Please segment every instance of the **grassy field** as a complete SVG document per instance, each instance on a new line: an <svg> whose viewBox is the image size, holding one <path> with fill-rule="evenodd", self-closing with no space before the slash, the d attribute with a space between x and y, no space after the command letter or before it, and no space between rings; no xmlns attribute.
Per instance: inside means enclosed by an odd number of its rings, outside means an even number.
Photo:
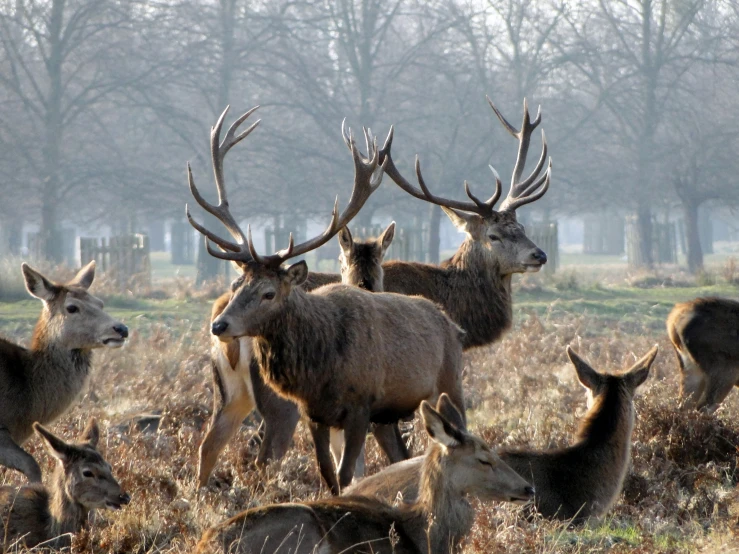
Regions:
<svg viewBox="0 0 739 554"><path fill-rule="evenodd" d="M585 395L564 352L570 344L598 369L611 371L626 367L658 342L661 352L637 401L638 419L634 434L633 463L621 499L609 515L577 529L539 519L526 520L516 506L492 503L479 505L477 522L465 545L464 553L707 552L739 552L739 504L737 464L739 393L734 392L714 416L678 411L676 363L664 331L664 319L675 302L706 294L739 298L739 288L716 277L712 286L664 286L675 282L626 276L606 282L594 280L591 272L568 267L551 279L536 275L515 279L515 328L498 344L465 354L465 380L471 428L493 445L526 445L543 449L569 444L585 409ZM198 447L211 414L212 390L208 365L208 315L216 287L197 292L170 267L167 283L154 298L109 291L103 283L92 285L104 297L108 311L122 319L132 331L126 348L97 353L90 387L81 402L51 428L63 436L73 439L91 415L97 416L105 429L102 449L133 501L123 511L98 513L88 532L76 536L73 551L101 553L190 552L204 528L242 509L279 501L312 499L328 495L318 475L308 431L301 425L287 459L264 470L256 470L255 422L249 421L225 452L208 487L198 491L195 479ZM14 301L0 302L0 334L27 343L41 303L16 295ZM131 422L135 415L154 412L162 416L156 433L139 432ZM368 439L368 470L375 473L385 465L372 438ZM52 463L35 437L25 445L48 472ZM417 453L423 449L426 438L415 428L410 442ZM23 482L17 473L0 469L0 479L6 484Z"/></svg>

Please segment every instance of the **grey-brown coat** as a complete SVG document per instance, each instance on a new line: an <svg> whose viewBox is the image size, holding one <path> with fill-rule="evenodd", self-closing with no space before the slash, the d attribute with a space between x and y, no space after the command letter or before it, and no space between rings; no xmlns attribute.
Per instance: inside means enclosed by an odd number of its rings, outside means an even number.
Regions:
<svg viewBox="0 0 739 554"><path fill-rule="evenodd" d="M90 371L92 350L103 347L120 347L128 335L128 328L104 311L102 301L87 292L94 278L95 263L91 262L66 284L54 283L26 264L21 264L28 292L43 302L43 309L34 330L30 348L26 348L4 339L0 339L0 464L22 471L32 482L41 480L41 474L36 461L19 446L33 433L32 423L36 422L51 423L68 409L84 388Z"/></svg>

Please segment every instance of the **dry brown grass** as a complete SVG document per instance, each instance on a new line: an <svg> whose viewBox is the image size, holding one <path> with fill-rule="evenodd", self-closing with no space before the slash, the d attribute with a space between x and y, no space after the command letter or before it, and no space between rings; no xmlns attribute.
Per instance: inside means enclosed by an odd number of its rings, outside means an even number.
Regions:
<svg viewBox="0 0 739 554"><path fill-rule="evenodd" d="M467 554L510 552L726 552L738 548L739 516L736 491L739 426L733 417L739 408L739 393L734 393L714 417L678 410L676 368L667 338L646 328L632 333L604 332L603 323L574 313L555 318L520 317L515 329L499 344L466 354L465 382L469 400L471 428L491 443L546 448L568 445L585 409L585 396L565 355L565 346L571 344L599 370L616 370L630 365L657 341L662 350L637 401L638 415L633 452L633 466L620 502L608 517L577 529L539 519L525 520L519 507L496 504L479 505L478 520L464 548ZM195 473L198 447L210 415L212 394L208 364L207 303L200 302L197 324L186 318L165 324L154 318L126 321L132 331L129 344L122 350L99 353L89 394L52 429L64 436L75 437L90 415L97 416L108 432L101 446L133 502L122 511L99 513L89 530L75 538L74 551L99 553L190 552L204 528L242 509L266 503L317 498L328 494L318 475L308 434L302 425L287 459L260 472L254 468L256 422L251 420L224 454L207 489L197 491ZM155 411L162 415L158 432L139 432L131 416ZM373 473L385 465L372 439L368 448L368 470ZM35 438L26 446L48 472L52 464ZM412 447L419 452L427 439L416 429L412 431ZM21 483L17 473L0 471L5 483Z"/></svg>

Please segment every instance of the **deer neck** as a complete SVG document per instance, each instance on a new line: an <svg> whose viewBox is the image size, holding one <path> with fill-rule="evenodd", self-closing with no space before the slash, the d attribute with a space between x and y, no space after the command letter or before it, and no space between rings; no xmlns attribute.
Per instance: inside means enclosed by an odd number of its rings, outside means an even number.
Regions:
<svg viewBox="0 0 739 554"><path fill-rule="evenodd" d="M447 553L457 552L460 541L469 533L474 521L474 511L467 500L457 491L453 490L451 481L447 478L448 470L445 466L447 462L440 446L432 445L426 456L421 472L418 501L414 504L412 509L415 513L416 528L414 534L419 545L423 545L422 552Z"/></svg>
<svg viewBox="0 0 739 554"><path fill-rule="evenodd" d="M305 376L310 375L311 384L317 387L321 386L321 374L315 370L326 365L325 354L335 347L337 339L330 308L323 299L296 288L291 292L279 314L263 326L253 343L255 358L266 381L277 387L282 394L298 402L302 396L297 395L305 390Z"/></svg>
<svg viewBox="0 0 739 554"><path fill-rule="evenodd" d="M71 498L66 489L65 484L65 477L63 468L57 467L54 473L50 497L50 509L52 529L51 530L51 536L54 537L69 533L76 533L86 525L88 517L89 510Z"/></svg>
<svg viewBox="0 0 739 554"><path fill-rule="evenodd" d="M628 393L616 384L608 387L605 393L598 397L592 407L585 416L578 432L578 445L586 446L589 451L602 453L604 451L609 452L609 459L628 461L630 453L631 439L635 417L632 398Z"/></svg>
<svg viewBox="0 0 739 554"><path fill-rule="evenodd" d="M468 238L460 246L452 258L443 263L442 267L448 270L453 284L448 301L444 305L449 314L466 332L463 342L464 349L490 344L496 341L511 327L513 318L511 288L512 274L502 274L500 264L484 251L480 244Z"/></svg>

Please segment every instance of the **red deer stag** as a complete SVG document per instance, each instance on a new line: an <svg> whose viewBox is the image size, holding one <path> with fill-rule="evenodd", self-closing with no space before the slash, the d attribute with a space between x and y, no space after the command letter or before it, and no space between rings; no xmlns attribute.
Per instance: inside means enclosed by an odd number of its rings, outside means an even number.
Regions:
<svg viewBox="0 0 739 554"><path fill-rule="evenodd" d="M283 269L283 262L317 248L329 240L356 215L369 196L379 185L382 175L376 147L370 149L368 158L363 158L349 139L355 170L354 188L346 209L339 215L337 198L330 224L322 234L296 246L290 238L287 248L271 255L263 256L257 253L249 232L243 233L230 212L222 172L222 160L229 149L253 130L254 125L236 137L236 128L252 112L248 112L232 125L221 144L214 143L213 157L219 205L208 204L200 195L188 170L189 188L199 204L222 221L237 242L232 242L219 237L188 217L195 228L222 249L217 251L208 242L208 251L215 257L240 263L243 273L234 283L230 302L212 324L212 333L226 340L246 336L254 338L251 346L263 380L281 395L297 403L309 420L321 473L335 495L351 481L356 461L370 423L392 423L413 413L423 399L434 399L446 391L457 405L464 407L461 379L461 329L433 303L425 299L370 292L340 284L321 287L309 294L299 286L308 278L307 264L302 261ZM337 477L333 469L329 445L330 427L344 429L346 444Z"/></svg>
<svg viewBox="0 0 739 554"><path fill-rule="evenodd" d="M103 347L121 347L128 335L127 327L103 311L103 302L87 292L94 279L95 263L91 262L66 284L54 283L24 263L22 269L28 292L43 302L43 308L28 349L0 337L0 464L23 472L31 482L41 482L41 473L37 462L20 447L33 432L33 423L37 421L46 424L53 422L71 406L86 384L90 371L92 350Z"/></svg>
<svg viewBox="0 0 739 554"><path fill-rule="evenodd" d="M539 270L547 260L546 254L529 239L516 218L516 209L542 197L549 188L552 162L541 176L547 157L547 144L542 130L542 151L536 167L526 179L522 179L532 133L541 122L540 110L532 122L524 99L522 127L517 130L507 121L488 98L491 107L503 125L519 142L517 160L513 171L509 193L498 210L493 209L501 194L501 183L495 173L496 188L492 197L484 202L476 198L465 184L465 189L472 202L447 200L431 194L422 179L418 160L415 164L421 189L416 188L401 176L390 157L391 134L380 152L381 162L387 157L386 173L402 188L417 198L440 205L452 221L467 236L453 257L439 266L414 262L390 261L383 264L385 291L426 297L440 305L467 332L462 342L465 349L494 343L512 324L511 278L513 274ZM223 347L214 342L213 372L220 394L210 431L202 445L199 472L200 485L205 485L220 452L236 432L242 421L256 405L264 420L265 432L258 463L281 458L287 450L298 420L297 409L275 395L259 380L257 365L249 366L248 347L242 339L240 347L231 346L227 357ZM303 287L307 290L339 280L341 276L312 272ZM392 462L404 456L390 436L377 438ZM224 309L230 296L226 294L218 299L213 309L213 319ZM343 133L348 146L347 133Z"/></svg>
<svg viewBox="0 0 739 554"><path fill-rule="evenodd" d="M83 432L79 443L67 443L36 422L33 427L42 440L47 450L58 461L49 490L38 482L18 488L6 486L0 487L0 511L2 522L0 526L4 544L3 552L10 552L10 544L17 541L29 548L39 545L58 548L71 546L70 533L76 533L88 524L88 514L95 509L119 509L130 501L129 495L124 492L112 474L110 464L98 453L99 428L92 418Z"/></svg>
<svg viewBox="0 0 739 554"><path fill-rule="evenodd" d="M676 352L681 376L681 396L688 404L701 410L714 411L735 386L739 386L739 301L719 298L698 298L692 301L676 304L667 319L667 331Z"/></svg>
<svg viewBox="0 0 739 554"><path fill-rule="evenodd" d="M446 418L444 413L454 409L447 395L441 395L436 411L425 400L421 404L421 416L431 440L421 471L419 499L416 503L393 507L375 498L355 496L301 503L271 505L248 510L206 531L197 548L197 554L220 552L238 554L253 554L282 551L297 554L329 554L369 552L380 554L432 553L439 554L458 552L460 542L470 532L474 519L474 509L466 499L467 495L487 499L492 494L496 497L504 488L507 500L529 501L534 492L528 483L509 468L479 439L454 423L463 419L457 411L456 418Z"/></svg>
<svg viewBox="0 0 739 554"><path fill-rule="evenodd" d="M633 401L636 388L645 381L658 351L657 346L625 372L614 375L598 373L568 346L567 352L576 370L578 378L588 391L589 409L582 422L578 435L578 441L571 447L543 452L516 450L500 450L499 455L501 460L534 485L536 492L534 502L537 509L543 516L577 522L606 513L617 499L630 463L631 438L635 416ZM415 458L389 466L382 471L360 481L347 489L346 494L372 495L390 501L401 491L405 500L411 501L417 497L422 458Z"/></svg>

